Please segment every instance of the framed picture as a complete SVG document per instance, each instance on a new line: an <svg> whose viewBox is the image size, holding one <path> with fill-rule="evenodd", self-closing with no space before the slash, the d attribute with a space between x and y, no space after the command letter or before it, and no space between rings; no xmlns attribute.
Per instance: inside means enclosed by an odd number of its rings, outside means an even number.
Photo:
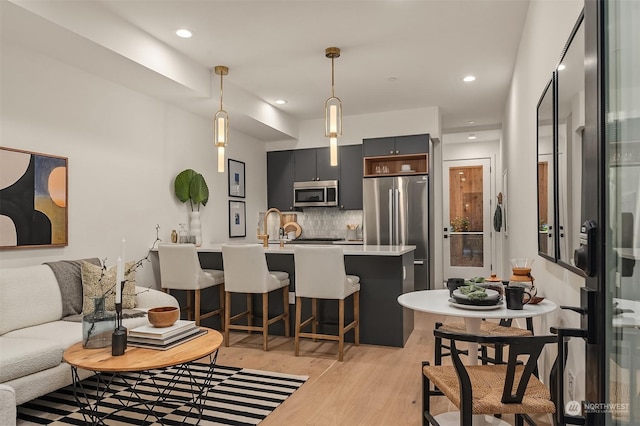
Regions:
<svg viewBox="0 0 640 426"><path fill-rule="evenodd" d="M229 237L246 237L246 209L245 202L241 201L229 200Z"/></svg>
<svg viewBox="0 0 640 426"><path fill-rule="evenodd" d="M244 162L228 159L228 195L232 197L236 197L245 198L245 164Z"/></svg>
<svg viewBox="0 0 640 426"><path fill-rule="evenodd" d="M68 185L67 158L9 148L0 147L0 168L2 175L0 182L0 249L51 247L68 246L68 213L67 202Z"/></svg>

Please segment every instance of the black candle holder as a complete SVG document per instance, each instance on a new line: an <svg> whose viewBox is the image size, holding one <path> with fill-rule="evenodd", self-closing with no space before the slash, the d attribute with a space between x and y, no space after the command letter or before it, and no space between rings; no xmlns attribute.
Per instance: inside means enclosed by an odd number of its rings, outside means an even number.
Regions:
<svg viewBox="0 0 640 426"><path fill-rule="evenodd" d="M127 348L127 328L122 325L122 303L115 303L116 313L116 327L112 335L112 356L120 356L124 354ZM121 290L123 290L125 282L123 281L121 284Z"/></svg>

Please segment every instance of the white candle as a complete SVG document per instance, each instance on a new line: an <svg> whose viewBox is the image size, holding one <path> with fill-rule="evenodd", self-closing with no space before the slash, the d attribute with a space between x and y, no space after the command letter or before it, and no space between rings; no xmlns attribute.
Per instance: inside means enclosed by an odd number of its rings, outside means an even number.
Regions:
<svg viewBox="0 0 640 426"><path fill-rule="evenodd" d="M335 105L330 105L329 110L329 117L330 129L329 129L331 134L337 133L337 106Z"/></svg>
<svg viewBox="0 0 640 426"><path fill-rule="evenodd" d="M118 257L117 262L116 284L115 297L115 303L121 303L122 299L122 291L121 284L124 279L123 262L121 257Z"/></svg>
<svg viewBox="0 0 640 426"><path fill-rule="evenodd" d="M121 241L121 252L120 256L123 262L126 262L125 250L125 246L126 242L125 238L123 237Z"/></svg>

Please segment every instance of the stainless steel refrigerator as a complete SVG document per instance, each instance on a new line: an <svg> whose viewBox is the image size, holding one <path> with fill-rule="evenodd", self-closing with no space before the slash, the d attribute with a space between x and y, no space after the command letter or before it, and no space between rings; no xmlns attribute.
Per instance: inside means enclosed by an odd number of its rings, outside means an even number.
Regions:
<svg viewBox="0 0 640 426"><path fill-rule="evenodd" d="M428 174L419 176L400 176L367 178L363 179L363 218L364 242L369 245L415 245L416 249L414 253L414 277L416 290L430 289L429 282L429 196Z"/></svg>

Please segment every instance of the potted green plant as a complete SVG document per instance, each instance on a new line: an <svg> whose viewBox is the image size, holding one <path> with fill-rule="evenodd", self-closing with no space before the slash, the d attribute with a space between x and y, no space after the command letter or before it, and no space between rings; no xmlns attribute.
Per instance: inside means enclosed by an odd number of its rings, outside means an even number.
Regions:
<svg viewBox="0 0 640 426"><path fill-rule="evenodd" d="M469 218L465 217L458 216L451 221L451 225L453 232L465 232L469 231L470 223Z"/></svg>
<svg viewBox="0 0 640 426"><path fill-rule="evenodd" d="M199 215L200 213L200 205L206 205L209 198L209 191L204 177L200 174L191 169L186 169L179 173L175 178L174 187L176 197L183 203L189 201L191 210L190 217L190 234L195 237L195 242L196 246L202 245L201 224Z"/></svg>

